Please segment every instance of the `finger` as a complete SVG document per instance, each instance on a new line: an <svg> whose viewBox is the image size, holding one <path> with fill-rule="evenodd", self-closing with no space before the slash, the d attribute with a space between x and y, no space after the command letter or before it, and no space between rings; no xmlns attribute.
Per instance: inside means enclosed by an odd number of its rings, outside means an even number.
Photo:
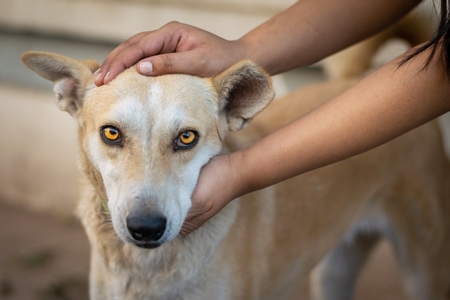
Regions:
<svg viewBox="0 0 450 300"><path fill-rule="evenodd" d="M108 83L116 77L121 72L125 69L133 65L143 58L148 57L162 53L169 53L176 52L177 47L183 33L182 29L184 25L177 22L170 22L157 30L153 31L139 33L125 41L110 53L102 65L95 82L98 85Z"/></svg>
<svg viewBox="0 0 450 300"><path fill-rule="evenodd" d="M96 79L96 84L99 85L103 84L107 84L123 71L133 65L138 61L144 57L142 50L136 46L131 46L133 47L128 48L117 55L110 63L105 65L101 67L100 75Z"/></svg>
<svg viewBox="0 0 450 300"><path fill-rule="evenodd" d="M162 54L146 58L140 61L137 65L138 72L144 75L153 76L167 74L188 74L203 77L207 77L215 75L220 71L215 64L207 64L203 54L197 50L198 51L192 51L173 53Z"/></svg>
<svg viewBox="0 0 450 300"><path fill-rule="evenodd" d="M136 35L124 42L111 52L105 60L100 69L100 73L96 79L96 84L99 85L108 83L116 77L119 73L133 65L141 59L145 57L149 57L164 52L174 52L177 44L173 42L178 40L172 37L170 38L155 31L152 32L146 32Z"/></svg>
<svg viewBox="0 0 450 300"><path fill-rule="evenodd" d="M213 204L214 202L205 201L201 201L199 204L197 200L197 205L195 202L188 212L186 218L180 231L180 234L186 235L194 231L203 225L207 221L217 213L216 208Z"/></svg>
<svg viewBox="0 0 450 300"><path fill-rule="evenodd" d="M191 233L199 228L210 219L213 215L214 214L210 214L207 212L203 213L197 214L195 216L193 215L188 215L180 231L180 235L185 236Z"/></svg>
<svg viewBox="0 0 450 300"><path fill-rule="evenodd" d="M102 64L97 72L97 76L95 82L97 86L103 85L105 77L113 78L119 73L125 69L132 59L136 59L135 62L140 59L140 52L135 46L148 32L143 32L133 36L122 43L110 52ZM121 60L124 56L125 61ZM113 69L111 75L111 68ZM127 52L129 53L124 53L124 51ZM120 62L120 64L117 63Z"/></svg>
<svg viewBox="0 0 450 300"><path fill-rule="evenodd" d="M169 54L162 54L147 58L142 60L137 64L137 68L138 72L144 75L159 75L177 73L184 73L182 70L186 68L183 65L183 57L190 56L182 53L171 53Z"/></svg>

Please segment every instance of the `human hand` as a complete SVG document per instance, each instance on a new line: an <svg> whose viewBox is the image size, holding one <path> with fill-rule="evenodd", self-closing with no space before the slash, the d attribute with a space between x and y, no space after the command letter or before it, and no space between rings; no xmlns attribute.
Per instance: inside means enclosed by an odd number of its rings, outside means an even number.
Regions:
<svg viewBox="0 0 450 300"><path fill-rule="evenodd" d="M241 196L239 188L243 182L240 178L239 173L235 167L237 165L229 155L220 155L213 158L202 168L197 185L192 196L192 205L181 230L181 235L186 235L196 230L217 213L236 197Z"/></svg>
<svg viewBox="0 0 450 300"><path fill-rule="evenodd" d="M176 22L171 22L157 30L137 34L125 41L110 53L96 73L98 74L94 84L98 86L108 83L125 69L137 63L137 71L144 75L157 75L175 73L191 74L203 77L216 75L244 57L240 43L236 41L228 41L201 29Z"/></svg>

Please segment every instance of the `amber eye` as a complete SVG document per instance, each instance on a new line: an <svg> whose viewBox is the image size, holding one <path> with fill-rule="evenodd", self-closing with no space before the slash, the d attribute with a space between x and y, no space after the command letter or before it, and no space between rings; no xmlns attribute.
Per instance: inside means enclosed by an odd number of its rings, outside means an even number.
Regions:
<svg viewBox="0 0 450 300"><path fill-rule="evenodd" d="M180 142L186 145L190 144L195 141L196 136L195 132L189 130L184 132L179 136L180 140Z"/></svg>
<svg viewBox="0 0 450 300"><path fill-rule="evenodd" d="M175 141L175 149L186 149L191 147L195 145L198 139L198 133L192 130L188 130L183 132L179 135Z"/></svg>
<svg viewBox="0 0 450 300"><path fill-rule="evenodd" d="M114 144L120 143L121 139L120 131L116 128L111 126L104 126L101 131L101 135L104 141L108 143L116 143Z"/></svg>

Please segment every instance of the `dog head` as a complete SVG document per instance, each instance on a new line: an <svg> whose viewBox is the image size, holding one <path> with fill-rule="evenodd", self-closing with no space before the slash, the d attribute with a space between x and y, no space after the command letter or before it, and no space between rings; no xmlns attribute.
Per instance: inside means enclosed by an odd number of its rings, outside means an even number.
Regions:
<svg viewBox="0 0 450 300"><path fill-rule="evenodd" d="M82 157L86 158L84 164L98 190L99 195L105 197L115 231L122 240L145 248L153 248L171 240L178 235L191 204L190 198L196 184L202 166L221 151L222 142L228 131L241 129L260 111L270 103L274 96L269 77L249 60L241 62L213 78L201 78L188 75L167 75L155 77L146 77L139 74L134 67L127 69L107 85L95 87L93 73L99 66L95 61L78 61L57 54L41 52L27 52L22 55L22 60L27 66L46 79L53 81L58 107L73 116L78 122Z"/></svg>

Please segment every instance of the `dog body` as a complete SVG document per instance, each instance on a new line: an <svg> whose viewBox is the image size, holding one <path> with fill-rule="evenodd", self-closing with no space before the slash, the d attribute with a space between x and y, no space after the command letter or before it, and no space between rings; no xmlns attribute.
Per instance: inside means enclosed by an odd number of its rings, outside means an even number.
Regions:
<svg viewBox="0 0 450 300"><path fill-rule="evenodd" d="M443 149L440 132L437 122L430 122L386 144L366 153L312 172L307 173L278 184L274 187L272 207L275 221L271 228L279 226L277 245L286 245L294 240L298 241L297 258L302 272L311 270L315 263L321 261L314 270L311 285L313 299L351 299L358 273L378 240L382 237L387 239L394 248L404 280L406 291L411 299L450 299L450 224L448 216L450 212L450 181L449 164ZM243 131L230 134L229 138L236 140L240 147L250 145L263 136L272 132L286 123L297 118L337 95L352 84L353 80L343 79L319 84L304 88L274 102L269 109L264 111ZM263 201L256 200L254 210L260 209ZM288 218L288 228L279 221ZM246 211L237 220L245 219Z"/></svg>
<svg viewBox="0 0 450 300"><path fill-rule="evenodd" d="M126 70L107 86L94 87L92 73L97 68L93 62L80 62L58 55L38 52L26 54L23 59L26 64L45 78L54 81L59 107L68 112L78 120L83 186L78 212L91 244L91 260L90 291L92 299L181 299L188 300L211 299L298 299L297 289L301 279L315 267L312 291L316 299L348 299L360 267L380 236L386 237L394 246L412 299L447 299L450 286L450 201L450 167L444 153L439 128L435 122L431 122L381 147L339 163L291 179L234 201L203 226L186 237L178 235L190 206L190 197L195 187L201 167L221 151L228 131L241 129L274 98L269 78L251 62L242 62L210 80L184 75L169 75L157 77L143 77L133 68ZM225 143L227 149L234 150L247 146L335 96L353 83L349 80L337 80L307 88L276 101L244 130L231 133Z"/></svg>

